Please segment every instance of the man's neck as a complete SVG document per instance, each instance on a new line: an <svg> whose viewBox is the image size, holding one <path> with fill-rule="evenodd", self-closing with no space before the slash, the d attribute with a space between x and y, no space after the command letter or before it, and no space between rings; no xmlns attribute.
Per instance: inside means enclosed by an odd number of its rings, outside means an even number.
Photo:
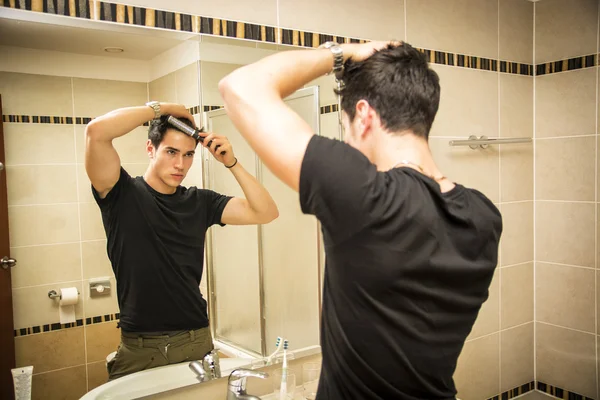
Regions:
<svg viewBox="0 0 600 400"><path fill-rule="evenodd" d="M383 133L379 136L378 151L376 152L374 161L379 171L387 171L399 165L404 165L418 169L422 168L422 172L428 175L435 176L440 174L434 161L428 144L426 140L411 133L407 132L393 134Z"/></svg>
<svg viewBox="0 0 600 400"><path fill-rule="evenodd" d="M146 171L143 177L144 181L153 189L158 192L162 194L172 194L176 192L176 188L171 187L165 184L154 172L151 165L150 165Z"/></svg>

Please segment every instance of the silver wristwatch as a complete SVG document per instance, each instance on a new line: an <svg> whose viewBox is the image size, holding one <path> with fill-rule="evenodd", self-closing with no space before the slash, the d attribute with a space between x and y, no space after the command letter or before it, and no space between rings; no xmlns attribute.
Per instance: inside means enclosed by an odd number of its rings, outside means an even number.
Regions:
<svg viewBox="0 0 600 400"><path fill-rule="evenodd" d="M337 42L331 41L327 41L318 47L321 48L329 49L332 53L334 59L333 68L329 74L334 73L336 77L336 79L341 80L344 66L344 62L343 51Z"/></svg>
<svg viewBox="0 0 600 400"><path fill-rule="evenodd" d="M154 110L155 115L154 119L159 119L161 115L160 110L160 103L157 101L151 101L145 104Z"/></svg>

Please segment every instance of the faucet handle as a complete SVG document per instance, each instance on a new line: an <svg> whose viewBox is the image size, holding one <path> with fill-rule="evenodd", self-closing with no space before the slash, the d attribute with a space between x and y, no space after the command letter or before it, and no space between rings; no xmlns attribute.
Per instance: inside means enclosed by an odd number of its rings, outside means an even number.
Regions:
<svg viewBox="0 0 600 400"><path fill-rule="evenodd" d="M205 381L207 377L206 376L206 372L203 367L203 366L200 362L196 361L192 361L191 363L190 361L189 367L196 375L198 380L201 382Z"/></svg>
<svg viewBox="0 0 600 400"><path fill-rule="evenodd" d="M229 390L228 391L233 393L245 395L246 393L246 379L249 377L254 377L262 379L266 379L269 375L267 373L241 368L232 371L228 379Z"/></svg>

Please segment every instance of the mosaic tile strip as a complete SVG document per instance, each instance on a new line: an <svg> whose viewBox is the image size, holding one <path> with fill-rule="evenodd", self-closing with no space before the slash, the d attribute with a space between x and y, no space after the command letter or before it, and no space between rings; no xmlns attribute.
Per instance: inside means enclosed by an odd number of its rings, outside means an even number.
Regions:
<svg viewBox="0 0 600 400"><path fill-rule="evenodd" d="M69 125L75 124L76 125L86 125L94 119L90 117L65 117L51 116L9 115L2 115L2 121L5 123L25 123L46 124ZM149 123L144 123L143 126L149 126Z"/></svg>
<svg viewBox="0 0 600 400"><path fill-rule="evenodd" d="M335 104L323 106L320 107L320 113L321 115L339 111L339 104Z"/></svg>
<svg viewBox="0 0 600 400"><path fill-rule="evenodd" d="M532 381L528 383L512 389L492 398L487 400L508 400L524 394L534 390L535 388L535 382Z"/></svg>
<svg viewBox="0 0 600 400"><path fill-rule="evenodd" d="M511 62L474 56L470 56L459 54L433 50L427 49L417 49L426 54L427 59L430 63L489 71L513 74L532 76L534 70L533 65L529 64Z"/></svg>
<svg viewBox="0 0 600 400"><path fill-rule="evenodd" d="M572 392L537 381L537 390L548 394L560 399L571 400L594 400L594 399Z"/></svg>
<svg viewBox="0 0 600 400"><path fill-rule="evenodd" d="M84 319L79 319L72 323L64 324L56 323L17 329L14 330L14 337L20 337L35 334L55 331L72 328L79 327L86 325L91 325L105 322L116 321L120 319L120 312L115 314L110 314L92 317Z"/></svg>
<svg viewBox="0 0 600 400"><path fill-rule="evenodd" d="M593 54L591 55L583 56L579 57L536 65L536 76L546 75L561 72L563 72L592 67L598 65L598 54Z"/></svg>
<svg viewBox="0 0 600 400"><path fill-rule="evenodd" d="M2 4L4 7L30 11L81 18L91 19L94 1L92 0L3 0Z"/></svg>

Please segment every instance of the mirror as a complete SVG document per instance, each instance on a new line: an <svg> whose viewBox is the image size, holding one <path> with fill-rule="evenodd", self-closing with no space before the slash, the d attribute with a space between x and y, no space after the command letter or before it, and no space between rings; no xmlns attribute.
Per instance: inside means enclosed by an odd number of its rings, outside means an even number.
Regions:
<svg viewBox="0 0 600 400"><path fill-rule="evenodd" d="M319 325L324 256L317 219L301 214L298 195L282 184L260 162L227 117L217 87L219 80L240 66L292 47L270 43L222 38L179 31L123 25L0 9L0 48L5 56L0 64L0 92L2 96L10 225L11 253L21 264L13 273L14 324L18 366L34 365L34 372L52 373L84 365L85 387L91 390L106 382L106 361L121 340L115 322L119 320L115 277L106 254L106 237L83 164L85 127L89 120L121 107L142 105L150 100L183 104L193 113L197 124L229 137L240 163L266 187L279 207L280 217L270 225L212 227L207 236L204 270L200 291L208 302L211 332L222 357L243 360L230 366L250 365L252 357L266 357L275 350L277 336L289 339L290 349L300 355L319 351ZM333 76L322 77L286 99L287 104L306 120L318 134L339 139L337 108ZM182 184L210 189L228 195L242 196L241 188L229 172L205 151L197 151L193 166ZM114 142L124 168L133 176L143 175L149 162L145 149L148 126L141 126ZM60 323L57 305L44 296L46 291L69 286L77 287L81 297L74 308L74 323ZM91 292L90 283L97 278L107 278L111 289L100 295ZM50 349L50 343L35 336L40 331L60 338L61 349ZM72 359L47 361L55 351L73 355ZM178 387L194 383L195 376L182 370L185 377ZM22 349L31 347L34 342L39 350L35 355L24 355ZM42 233L30 233L32 224ZM157 392L173 387L161 386Z"/></svg>

